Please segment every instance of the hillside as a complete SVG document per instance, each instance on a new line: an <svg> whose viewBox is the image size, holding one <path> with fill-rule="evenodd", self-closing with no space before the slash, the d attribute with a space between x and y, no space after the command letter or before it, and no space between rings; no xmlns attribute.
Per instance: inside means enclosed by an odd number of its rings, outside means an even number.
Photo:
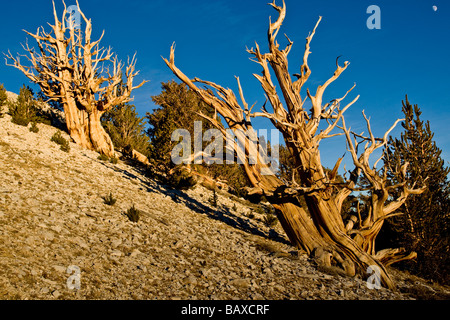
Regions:
<svg viewBox="0 0 450 320"><path fill-rule="evenodd" d="M262 215L243 200L235 201L225 194L219 194L217 209L210 204L212 192L200 186L185 192L174 190L144 176L139 170L120 161L116 164L100 161L97 153L85 150L72 143L70 153L63 152L50 139L57 129L38 123L39 133L32 133L27 128L12 124L6 114L0 122L0 299L213 299L337 299L404 299L449 297L449 291L420 279L392 270L400 292L394 293L386 289L370 290L362 279L344 277L319 271L312 260L288 244L279 225L272 231L261 222ZM77 266L81 272L80 288L72 290L67 287L68 266ZM139 223L133 223L123 214L133 205L141 212ZM118 202L113 206L106 205L102 198L111 192ZM249 218L248 213L253 213L255 218Z"/></svg>

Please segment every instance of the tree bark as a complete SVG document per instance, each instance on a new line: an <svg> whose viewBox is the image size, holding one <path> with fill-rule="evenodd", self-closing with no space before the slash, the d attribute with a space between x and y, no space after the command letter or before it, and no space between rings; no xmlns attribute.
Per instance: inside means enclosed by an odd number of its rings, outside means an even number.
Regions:
<svg viewBox="0 0 450 320"><path fill-rule="evenodd" d="M317 88L315 96L307 89L307 97L302 99L301 90L311 74L307 61L310 53L310 44L321 18L307 39L301 74L294 74L298 79L294 82L289 71L287 58L293 43L290 39L285 49L281 50L276 38L286 15L286 6L284 0L282 7L276 5L274 0L270 5L280 13L278 19L270 25L268 35L270 53L262 54L257 43L255 49L247 50L262 68L262 75L254 74L265 92L267 100L260 112L252 113L245 100L239 77L237 79L242 106L238 103L234 92L209 81L188 78L175 64L174 45L171 50L170 59L163 59L173 73L201 98L207 104L213 107L224 119L239 141L241 146L246 146L242 162L252 187L251 193L264 195L275 208L281 224L292 244L315 257L318 262L325 267L338 266L348 275L360 274L367 277L369 270L379 269L380 282L386 287L395 290L395 285L383 264L413 257L399 250L383 251L377 255L375 251L375 240L386 218L393 216L411 193L421 193L424 189L409 190L404 182L392 186L386 179L385 171L376 169L377 160L373 166L369 164L369 156L376 150L386 145L388 136L400 119L386 132L384 138L374 138L369 120L363 112L369 133L368 137L356 134L347 129L344 118L345 111L357 101L359 96L342 108L340 104L354 88L354 86L342 97L323 104L324 90L348 68L349 61L341 67L336 59L336 70L331 78ZM300 185L295 182L281 181L273 172L267 175L268 166L263 164L263 157L258 153L257 165L249 165L251 143L246 136L238 133L253 130L251 123L252 117L266 117L282 133L287 147L295 162L297 175L300 179ZM344 182L337 181L336 175L343 158L338 159L331 173L326 173L321 163L319 145L322 140L344 134L355 168ZM363 190L371 192L371 206L369 214L363 221L354 216L346 225L343 220L342 206L345 199L354 191L361 174L366 178L370 186ZM216 119L201 115L220 130L225 135L227 129ZM389 201L390 191L401 188L400 197ZM303 108L308 97L313 106L309 112ZM307 208L302 208L298 199L299 195L305 197ZM274 85L269 65L277 79L279 89ZM201 89L195 83L206 85L216 91ZM278 95L278 89L283 93L286 109ZM364 152L358 152L360 143L365 143ZM266 102L270 102L273 112L266 110ZM342 129L342 133L332 134L335 128ZM404 179L407 164L401 168ZM326 126L318 132L321 123L326 122Z"/></svg>
<svg viewBox="0 0 450 320"><path fill-rule="evenodd" d="M88 149L93 149L92 144L89 137L87 128L88 116L86 111L77 108L75 100L71 98L66 99L65 103L63 104L65 113L66 123L69 134L76 144Z"/></svg>
<svg viewBox="0 0 450 320"><path fill-rule="evenodd" d="M115 158L114 146L110 137L106 132L103 127L100 120L103 113L95 109L89 114L88 118L89 138L92 144L94 150L111 158Z"/></svg>

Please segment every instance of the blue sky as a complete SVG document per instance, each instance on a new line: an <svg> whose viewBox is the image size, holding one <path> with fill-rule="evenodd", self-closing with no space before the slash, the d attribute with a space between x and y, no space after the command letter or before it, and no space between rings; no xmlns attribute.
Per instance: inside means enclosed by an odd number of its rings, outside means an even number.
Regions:
<svg viewBox="0 0 450 320"><path fill-rule="evenodd" d="M336 57L342 55L341 61L351 61L349 68L327 91L325 100L341 97L355 82L357 86L348 100L359 94L361 98L347 113L346 121L356 132L365 130L361 111L365 110L371 121L376 135L382 135L396 119L401 117L401 102L407 93L411 103L419 105L423 113L422 118L430 121L438 145L443 151L443 158L450 162L450 137L448 128L450 120L450 3L446 0L348 0L342 1L320 0L312 1L286 0L287 16L278 42L284 44L283 32L295 43L290 55L290 73L298 73L304 49L305 39L314 26L319 16L324 16L312 44L309 64L313 72L307 87L313 90L334 74ZM266 3L270 0L136 0L120 1L80 0L81 9L93 22L94 40L105 30L102 46L111 46L122 61L137 52L137 69L141 71L136 81L144 79L151 82L134 92L136 109L142 116L155 107L150 97L159 94L162 82L175 78L160 56L168 57L171 44L176 41L176 64L189 76L211 81L236 90L235 75L240 77L248 103L261 106L265 100L263 92L253 74L261 71L258 65L250 61L245 48L254 46L256 40L263 49L267 48L266 38L269 16L276 17L277 13ZM33 32L39 27L52 21L52 2L48 0L23 0L19 1L2 1L0 16L1 52L24 53L19 45L27 39L23 29ZM6 66L3 60L0 64L0 82L10 91L17 92L23 83L29 84L28 79L17 70ZM338 138L323 143L322 158L324 165L333 166L336 156L345 153L344 141ZM365 23L370 16L366 11L370 5L378 5L381 10L381 30L369 30ZM272 128L267 120L256 120L256 128ZM62 2L56 0L57 9L61 12ZM65 0L68 6L74 4L76 0ZM398 134L401 126L392 133Z"/></svg>

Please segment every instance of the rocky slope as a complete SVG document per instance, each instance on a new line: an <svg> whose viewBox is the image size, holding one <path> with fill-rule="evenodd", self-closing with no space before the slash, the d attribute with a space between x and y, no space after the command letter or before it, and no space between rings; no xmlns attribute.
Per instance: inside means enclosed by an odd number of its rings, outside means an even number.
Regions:
<svg viewBox="0 0 450 320"><path fill-rule="evenodd" d="M32 133L27 128L12 124L6 114L0 121L0 299L240 299L411 299L425 296L429 298L448 297L448 290L393 270L400 289L397 294L385 289L369 290L364 280L320 272L309 258L288 244L279 225L272 230L262 224L262 215L243 201L235 201L225 194L219 194L217 209L210 204L212 192L200 186L185 192L173 190L141 174L139 170L120 161L116 164L100 161L97 153L82 149L72 143L70 152L66 153L50 140L57 129L38 123L39 133ZM133 205L141 212L139 223L133 223L123 213ZM118 202L112 206L106 205L102 198L111 192ZM73 287L76 275L67 272L72 265L72 270L80 270L79 289Z"/></svg>

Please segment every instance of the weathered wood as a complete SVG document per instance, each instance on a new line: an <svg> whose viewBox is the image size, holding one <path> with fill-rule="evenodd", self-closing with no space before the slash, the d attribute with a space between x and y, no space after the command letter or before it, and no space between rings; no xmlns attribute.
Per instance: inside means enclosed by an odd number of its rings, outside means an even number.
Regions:
<svg viewBox="0 0 450 320"><path fill-rule="evenodd" d="M110 138L101 125L100 119L102 115L113 107L132 101L131 92L143 85L145 81L137 86L133 86L133 80L139 74L135 70L136 58L131 59L124 70L124 64L115 57L111 50L100 48L100 42L104 34L96 41L91 41L92 23L81 10L77 1L78 11L86 26L84 32L66 25L68 13L65 3L61 20L60 21L53 3L54 25L50 25L53 32L47 33L42 26L35 33L25 32L36 40L39 50L32 49L27 44L22 47L29 54L25 56L32 65L26 66L21 63L20 56L14 57L10 52L6 56L12 66L20 70L33 82L39 85L44 94L51 100L61 102L66 116L68 133L76 143L86 148L94 150L111 157L115 156L114 147ZM105 62L112 65L112 70L105 66ZM125 76L126 80L121 79Z"/></svg>
<svg viewBox="0 0 450 320"><path fill-rule="evenodd" d="M343 107L341 103L355 87L354 85L343 97L323 104L323 95L328 86L338 79L351 63L347 62L341 67L337 58L334 75L317 89L314 95L307 89L305 98L301 98L301 92L311 73L308 63L311 41L322 18L320 18L313 31L306 39L306 46L300 73L294 75L297 79L292 79L288 67L288 56L294 43L288 39L286 48L281 50L276 38L286 16L286 3L278 7L275 1L269 4L277 10L279 17L274 23L270 23L268 34L269 53L263 54L258 44L247 51L253 56L252 60L262 66L262 74L254 75L261 85L272 108L272 112L267 111L265 103L261 112L251 113L245 100L242 87L238 77L238 85L242 106L238 102L232 90L224 88L214 83L196 78L192 80L176 67L174 45L171 49L170 59L163 60L180 80L187 84L205 103L212 106L225 120L229 128L235 132L252 130L251 117L267 117L282 134L287 147L295 161L296 173L301 182L300 186L292 182L283 182L273 174L264 176L260 171L268 169L258 154L257 165L249 165L247 148L243 161L245 170L253 188L253 193L264 195L275 208L282 226L291 242L298 247L315 256L320 263L326 266L337 265L349 275L361 274L367 276L368 266L377 266L380 271L381 282L387 287L395 290L395 285L382 264L395 260L394 255L397 251L384 251L377 256L375 250L375 239L383 224L384 219L395 213L410 193L421 193L423 189L411 190L406 189L406 184L390 186L383 172L369 166L369 158L372 153L386 144L388 134L394 126L380 139L373 136L368 119L364 114L369 130L369 138L354 134L345 126L344 113L358 100L359 96ZM326 174L321 162L319 147L320 141L338 135L344 135L355 166L349 178L339 183L335 178L342 159L338 160L331 174ZM342 205L346 198L355 190L358 179L361 174L365 176L371 185L366 189L372 193L370 215L362 221L360 217L353 216L350 222L344 223L342 216ZM388 204L389 192L396 188L403 188L402 197ZM362 154L358 154L357 138L367 144ZM224 133L226 128L214 119L208 119ZM237 138L243 146L247 145L245 135L236 134ZM307 208L302 207L297 198L300 194L305 197ZM309 111L304 109L306 99L311 101L312 107ZM216 91L201 89L195 83L204 84ZM276 76L277 86L273 82L270 67ZM285 105L281 102L277 89L283 94ZM326 126L319 132L319 125L325 122ZM414 255L401 255L402 260ZM340 133L332 133L336 129L341 129Z"/></svg>

